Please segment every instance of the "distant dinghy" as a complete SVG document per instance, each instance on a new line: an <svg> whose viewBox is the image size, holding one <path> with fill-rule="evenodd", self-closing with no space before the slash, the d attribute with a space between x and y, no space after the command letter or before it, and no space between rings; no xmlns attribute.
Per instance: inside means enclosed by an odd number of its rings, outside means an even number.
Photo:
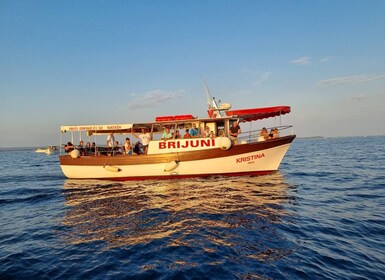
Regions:
<svg viewBox="0 0 385 280"><path fill-rule="evenodd" d="M55 146L50 146L46 148L38 148L34 151L37 153L44 153L48 155L50 155L56 152L58 152L58 148Z"/></svg>

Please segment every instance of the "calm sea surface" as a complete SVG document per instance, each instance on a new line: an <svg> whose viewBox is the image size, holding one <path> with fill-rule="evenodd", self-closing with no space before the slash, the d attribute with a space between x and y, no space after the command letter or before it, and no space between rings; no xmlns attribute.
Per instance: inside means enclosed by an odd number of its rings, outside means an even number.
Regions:
<svg viewBox="0 0 385 280"><path fill-rule="evenodd" d="M277 174L259 177L217 178L174 181L121 182L66 180L61 172L57 155L36 154L33 150L0 151L0 279L385 279L385 136L379 137L336 138L313 140L295 140Z"/></svg>

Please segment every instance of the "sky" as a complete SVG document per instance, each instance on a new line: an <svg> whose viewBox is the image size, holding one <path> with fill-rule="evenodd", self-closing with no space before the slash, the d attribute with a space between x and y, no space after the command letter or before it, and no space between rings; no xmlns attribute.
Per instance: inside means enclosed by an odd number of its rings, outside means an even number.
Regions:
<svg viewBox="0 0 385 280"><path fill-rule="evenodd" d="M385 135L385 0L296 1L242 0L190 0L136 1L60 0L56 1L0 0L0 147L27 147L59 144L61 125L80 125L126 123L153 121L156 116L184 114L206 117L206 97L202 81L203 76L213 96L232 105L233 109L290 105L293 112L282 117L282 124L294 124L294 132L300 137L318 136L333 137L376 135Z"/></svg>

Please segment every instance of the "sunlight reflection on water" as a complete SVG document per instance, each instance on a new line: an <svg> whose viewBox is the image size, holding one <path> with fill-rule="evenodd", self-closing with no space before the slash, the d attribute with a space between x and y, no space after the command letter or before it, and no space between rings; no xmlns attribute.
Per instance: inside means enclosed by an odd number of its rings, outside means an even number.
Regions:
<svg viewBox="0 0 385 280"><path fill-rule="evenodd" d="M63 224L71 228L64 237L66 242L74 244L102 241L107 249L119 247L129 248L136 245L146 246L145 251L153 251L157 257L149 261L146 265L152 268L162 257L162 250L170 249L186 251L182 258L177 254L172 262L180 266L187 262L189 266L199 263L202 255L206 255L205 262L216 264L247 258L256 259L261 261L280 258L290 253L285 237L280 234L275 225L287 214L282 204L294 199L286 193L288 186L279 172L275 174L261 177L220 178L173 181L151 181L139 184L135 182L110 182L66 180L64 184L64 192L67 209Z"/></svg>

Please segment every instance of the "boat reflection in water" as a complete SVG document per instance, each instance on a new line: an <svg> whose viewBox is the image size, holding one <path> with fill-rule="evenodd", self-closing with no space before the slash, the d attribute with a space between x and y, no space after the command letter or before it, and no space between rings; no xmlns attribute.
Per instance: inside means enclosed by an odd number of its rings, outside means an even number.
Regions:
<svg viewBox="0 0 385 280"><path fill-rule="evenodd" d="M290 186L286 184L282 175L278 172L271 175L259 177L247 177L177 180L169 181L119 182L72 180L65 181L64 188L67 209L63 223L68 229L64 237L68 243L77 244L99 241L105 246L104 250L115 248L131 249L140 258L145 254L148 262L152 263L148 256L152 253L153 261L166 258L165 262L194 265L206 253L205 263L224 263L226 259L236 260L240 258L255 259L259 261L277 260L291 253L292 243L279 231L279 226L283 221L290 222L290 216L284 207L293 202L294 198L288 194Z"/></svg>

